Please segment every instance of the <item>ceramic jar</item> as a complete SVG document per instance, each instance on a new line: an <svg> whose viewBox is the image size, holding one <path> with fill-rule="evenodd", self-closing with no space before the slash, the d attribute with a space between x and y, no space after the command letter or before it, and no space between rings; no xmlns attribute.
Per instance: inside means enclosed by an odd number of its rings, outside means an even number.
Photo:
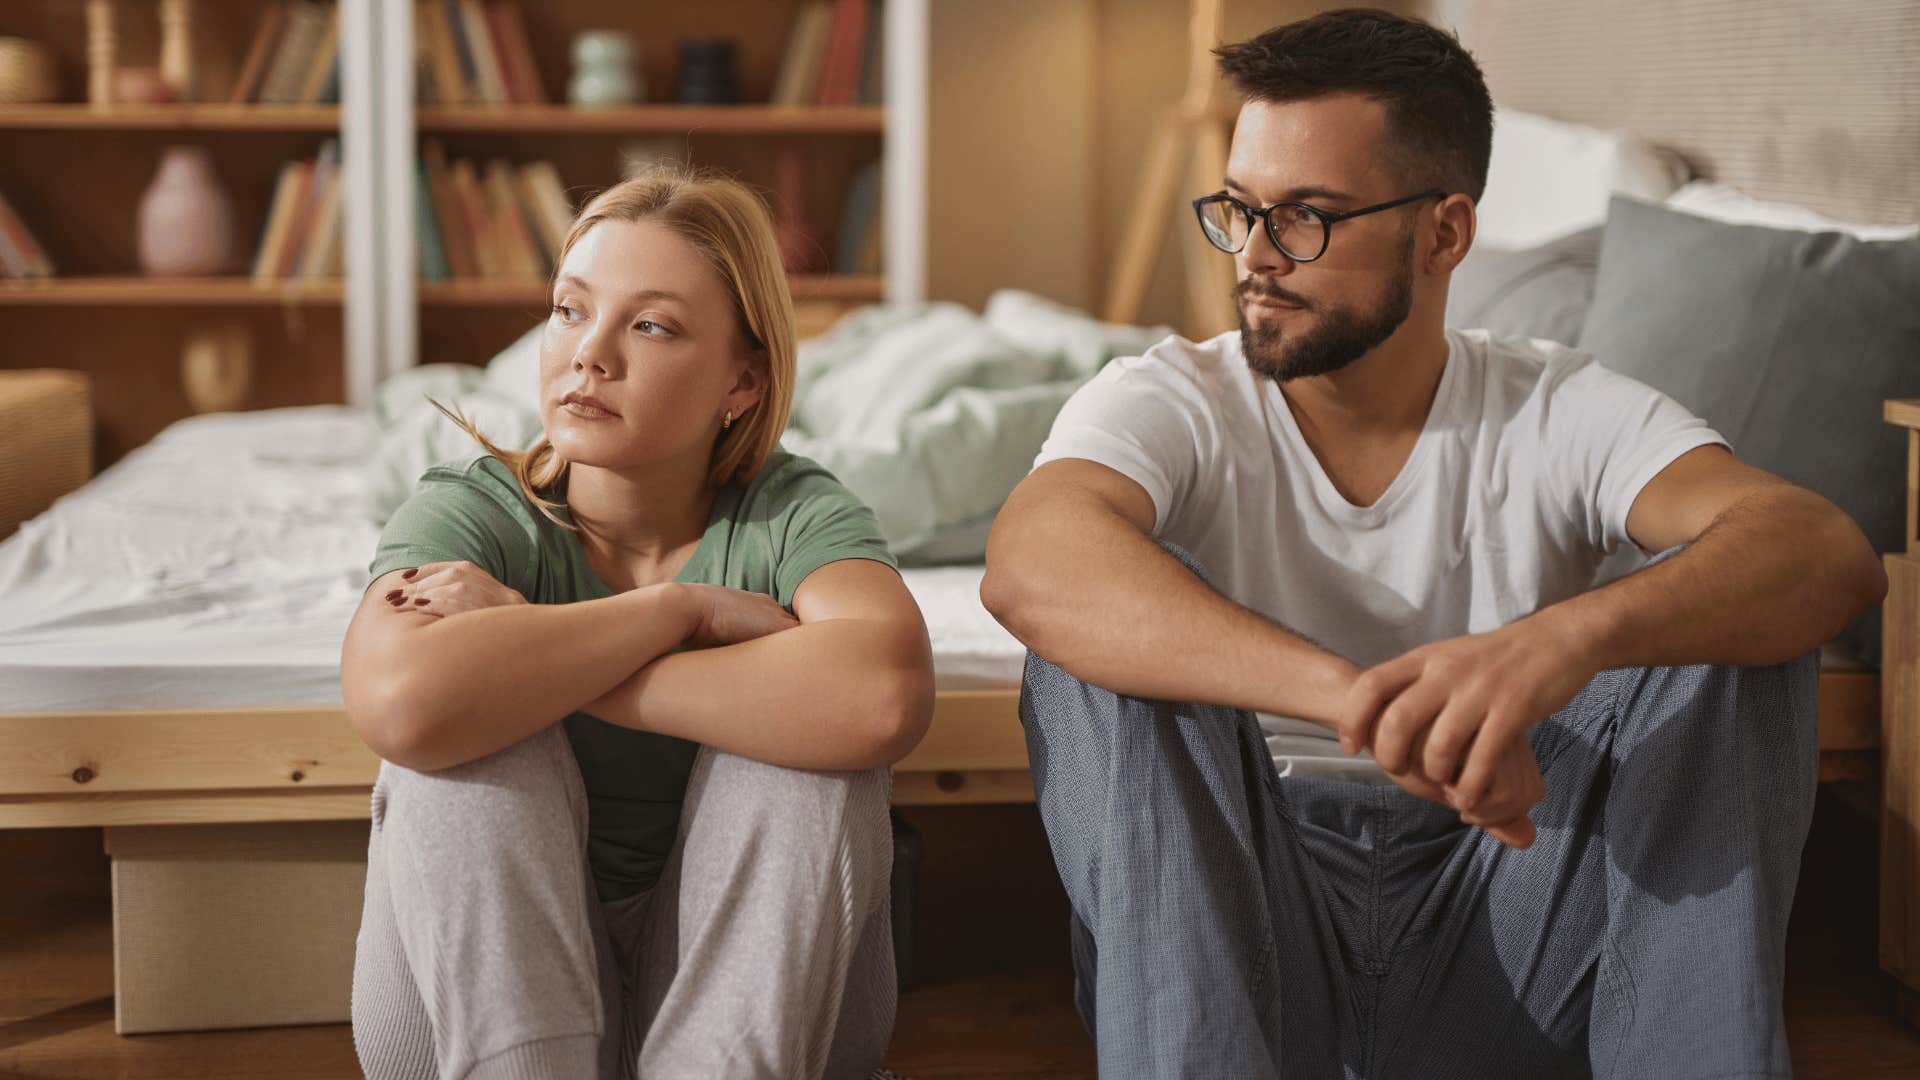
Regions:
<svg viewBox="0 0 1920 1080"><path fill-rule="evenodd" d="M615 31L587 31L574 38L572 49L574 71L569 86L569 100L576 106L604 106L630 104L640 100L640 81L632 40L628 35Z"/></svg>
<svg viewBox="0 0 1920 1080"><path fill-rule="evenodd" d="M203 147L169 147L164 153L157 172L142 197L138 209L138 253L142 268L149 274L172 276L224 274L233 266L235 251L235 226L231 199L215 174L210 155Z"/></svg>

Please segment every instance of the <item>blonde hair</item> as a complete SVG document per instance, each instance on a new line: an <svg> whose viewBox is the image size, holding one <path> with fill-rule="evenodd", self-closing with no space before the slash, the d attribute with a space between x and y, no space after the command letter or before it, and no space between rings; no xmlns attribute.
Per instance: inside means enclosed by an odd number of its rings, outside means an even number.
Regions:
<svg viewBox="0 0 1920 1080"><path fill-rule="evenodd" d="M573 221L555 264L555 272L586 233L601 222L657 222L684 238L719 272L730 294L741 335L764 362L765 383L761 399L719 433L706 477L711 488L752 478L764 464L785 429L793 402L796 355L794 308L768 206L752 188L723 174L665 162L647 168L592 198ZM484 436L464 413L433 403L514 475L524 496L548 518L566 528L575 528L556 516L563 504L547 496L564 486L569 467L544 434L525 452L504 448Z"/></svg>

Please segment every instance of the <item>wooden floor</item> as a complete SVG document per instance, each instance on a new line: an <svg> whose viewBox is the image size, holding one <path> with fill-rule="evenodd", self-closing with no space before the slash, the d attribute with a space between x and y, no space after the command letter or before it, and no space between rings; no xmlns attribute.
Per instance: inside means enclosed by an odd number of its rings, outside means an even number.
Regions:
<svg viewBox="0 0 1920 1080"><path fill-rule="evenodd" d="M919 981L903 998L889 1066L917 1080L971 1077L1094 1077L1092 1050L1073 1011L1064 942L1066 911L1032 806L917 809L909 812L924 845L914 959ZM0 1078L99 1080L110 1078L337 1078L358 1076L345 1026L121 1038L112 1032L111 940L105 867L95 832L71 830L0 835ZM1873 835L1854 811L1823 792L1808 847L1789 945L1789 1031L1799 1078L1867 1080L1920 1077L1920 1036L1890 1014L1888 985L1874 967Z"/></svg>

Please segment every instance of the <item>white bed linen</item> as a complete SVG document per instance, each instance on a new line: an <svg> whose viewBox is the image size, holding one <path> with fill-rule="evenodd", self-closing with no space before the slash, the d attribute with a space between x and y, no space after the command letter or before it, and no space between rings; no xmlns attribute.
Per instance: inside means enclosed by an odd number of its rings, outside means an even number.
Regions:
<svg viewBox="0 0 1920 1080"><path fill-rule="evenodd" d="M327 406L202 416L176 424L0 543L0 712L339 705L338 664L342 636L364 589L377 534L361 503L371 429L363 411ZM927 618L941 687L1004 686L1018 682L1025 651L979 605L981 566L910 570L904 576Z"/></svg>

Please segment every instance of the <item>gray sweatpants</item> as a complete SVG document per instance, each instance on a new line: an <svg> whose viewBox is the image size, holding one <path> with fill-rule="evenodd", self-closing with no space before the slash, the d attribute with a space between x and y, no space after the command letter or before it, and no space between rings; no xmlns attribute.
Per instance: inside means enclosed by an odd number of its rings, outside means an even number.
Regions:
<svg viewBox="0 0 1920 1080"><path fill-rule="evenodd" d="M1079 1008L1095 1038L1102 1077L1507 1078L1599 1077L1666 1080L1789 1076L1782 1010L1785 932L1815 788L1815 658L1764 669L1708 666L1607 671L1531 734L1548 792L1532 815L1540 834L1530 849L1511 850L1446 809L1388 785L1277 776L1255 718L1244 710L1125 697L1085 683L1036 656L1028 659L1021 705L1041 812L1071 906Z"/></svg>
<svg viewBox="0 0 1920 1080"><path fill-rule="evenodd" d="M676 845L657 885L634 897L603 904L596 899L586 855L588 806L577 765L559 724L484 759L430 774L383 763L373 794L368 876L352 996L353 1036L362 1067L370 1078L565 1078L862 1077L878 1066L891 1036L896 1000L888 890L891 862L889 771L815 772L782 768L703 748L692 771Z"/></svg>

